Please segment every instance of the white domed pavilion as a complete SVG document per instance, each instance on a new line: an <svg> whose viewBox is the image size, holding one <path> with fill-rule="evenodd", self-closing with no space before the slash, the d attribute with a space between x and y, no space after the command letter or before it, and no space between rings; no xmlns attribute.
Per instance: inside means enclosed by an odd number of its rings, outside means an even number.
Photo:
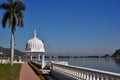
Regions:
<svg viewBox="0 0 120 80"><path fill-rule="evenodd" d="M44 53L45 52L44 45L42 41L36 37L36 31L34 31L34 37L32 39L28 40L27 44L26 45L25 52L40 52Z"/></svg>
<svg viewBox="0 0 120 80"><path fill-rule="evenodd" d="M45 51L43 42L39 39L38 39L36 35L36 31L34 31L34 35L32 39L28 40L28 42L26 44L25 51L24 52L28 55L30 55L30 60L32 60L32 57L36 55L37 55L38 59L38 61L40 61L40 57L42 54L42 67L43 69L45 62L44 64L45 60L44 61L45 57L44 59L45 55Z"/></svg>

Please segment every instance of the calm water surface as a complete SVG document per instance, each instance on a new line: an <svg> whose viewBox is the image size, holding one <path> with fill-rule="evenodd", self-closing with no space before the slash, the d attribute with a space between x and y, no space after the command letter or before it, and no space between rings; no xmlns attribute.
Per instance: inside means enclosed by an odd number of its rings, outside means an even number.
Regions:
<svg viewBox="0 0 120 80"><path fill-rule="evenodd" d="M78 66L83 67L91 68L96 69L107 71L118 73L120 73L120 59L105 58L60 58L58 59L52 59L52 60L67 61L68 61L70 65Z"/></svg>

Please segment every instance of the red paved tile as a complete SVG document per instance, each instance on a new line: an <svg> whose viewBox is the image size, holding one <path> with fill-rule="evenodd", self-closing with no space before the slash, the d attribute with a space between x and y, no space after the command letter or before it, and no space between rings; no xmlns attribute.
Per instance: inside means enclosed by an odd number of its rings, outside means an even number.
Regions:
<svg viewBox="0 0 120 80"><path fill-rule="evenodd" d="M40 80L40 78L36 75L32 69L28 64L29 63L23 63L21 68L19 80Z"/></svg>

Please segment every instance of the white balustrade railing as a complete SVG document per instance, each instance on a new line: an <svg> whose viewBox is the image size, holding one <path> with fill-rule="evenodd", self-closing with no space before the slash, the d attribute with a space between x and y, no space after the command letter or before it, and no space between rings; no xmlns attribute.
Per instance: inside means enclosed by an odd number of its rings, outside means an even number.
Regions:
<svg viewBox="0 0 120 80"><path fill-rule="evenodd" d="M120 74L116 73L115 73L104 71L93 69L81 67L73 66L69 65L65 65L57 63L51 63L51 71L53 71L63 74L68 77L74 78L76 80L120 80Z"/></svg>

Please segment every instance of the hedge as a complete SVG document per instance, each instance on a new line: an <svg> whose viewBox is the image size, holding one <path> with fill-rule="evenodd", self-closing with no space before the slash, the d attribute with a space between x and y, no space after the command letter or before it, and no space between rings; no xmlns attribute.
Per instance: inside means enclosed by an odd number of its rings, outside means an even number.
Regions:
<svg viewBox="0 0 120 80"><path fill-rule="evenodd" d="M32 67L32 68L39 77L41 80L46 80L42 75L42 71L39 69L34 65L30 62L27 63Z"/></svg>

